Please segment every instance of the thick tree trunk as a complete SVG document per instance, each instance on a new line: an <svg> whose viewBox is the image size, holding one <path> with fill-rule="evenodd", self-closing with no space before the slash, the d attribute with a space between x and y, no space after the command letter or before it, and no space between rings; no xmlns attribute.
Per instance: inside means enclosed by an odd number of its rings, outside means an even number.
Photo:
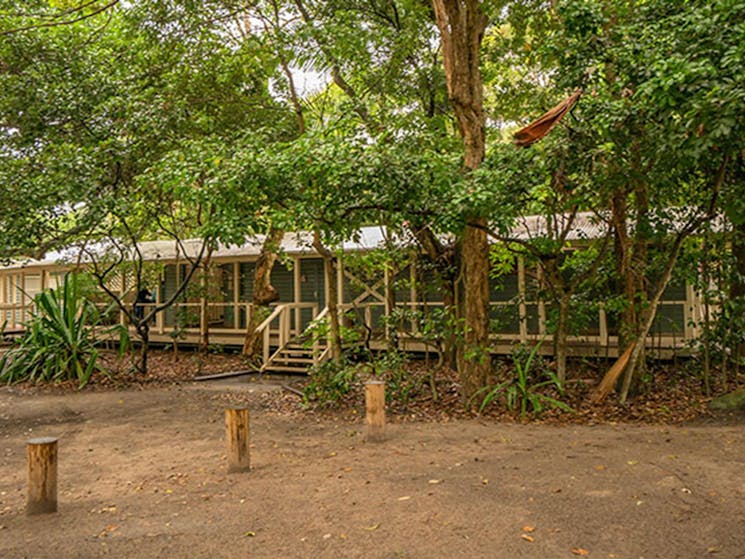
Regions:
<svg viewBox="0 0 745 559"><path fill-rule="evenodd" d="M434 11L441 38L443 61L449 96L458 124L464 146L464 164L467 171L475 170L482 163L485 152L485 137L482 82L479 65L480 48L487 22L480 0L433 0ZM466 224L462 245L462 260L465 285L464 317L465 321L465 342L462 351L460 374L464 400L469 401L477 390L486 385L490 368L489 340L488 255L488 243L485 230L486 220L480 216L464 215Z"/></svg>
<svg viewBox="0 0 745 559"><path fill-rule="evenodd" d="M489 333L489 325L488 242L485 230L467 225L463 243L463 254L462 258L465 283L465 326L463 367L461 373L461 381L465 397L469 399L481 388L487 385L491 364ZM478 224L486 226L485 219L473 220Z"/></svg>
<svg viewBox="0 0 745 559"><path fill-rule="evenodd" d="M254 287L252 301L252 309L248 320L242 353L247 359L255 359L261 352L260 344L262 340L261 336L256 333L256 329L269 314L268 309L269 305L279 299L279 294L271 284L271 273L278 256L278 248L284 236L284 230L270 226L263 244L261 252L256 262L254 274Z"/></svg>

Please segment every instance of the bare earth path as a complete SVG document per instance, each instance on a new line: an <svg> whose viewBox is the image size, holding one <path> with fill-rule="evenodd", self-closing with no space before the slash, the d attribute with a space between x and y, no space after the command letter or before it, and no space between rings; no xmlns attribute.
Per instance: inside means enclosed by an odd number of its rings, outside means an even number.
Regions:
<svg viewBox="0 0 745 559"><path fill-rule="evenodd" d="M474 422L390 424L386 443L365 444L362 424L319 419L311 414L280 414L263 410L262 402L275 395L261 391L233 393L187 386L140 391L79 393L63 395L22 395L0 388L0 556L4 558L169 557L446 558L588 557L645 558L745 557L745 430L742 425L652 426L619 425L558 427ZM25 441L33 436L60 436L59 514L25 517ZM226 476L222 411L229 401L246 403L252 408L253 472Z"/></svg>

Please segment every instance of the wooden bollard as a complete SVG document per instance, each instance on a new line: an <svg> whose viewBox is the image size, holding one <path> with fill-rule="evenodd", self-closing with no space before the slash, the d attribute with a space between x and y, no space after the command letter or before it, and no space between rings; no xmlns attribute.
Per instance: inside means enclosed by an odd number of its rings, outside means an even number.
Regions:
<svg viewBox="0 0 745 559"><path fill-rule="evenodd" d="M33 515L57 512L57 477L58 463L57 438L44 437L29 440L27 444L27 496L26 515Z"/></svg>
<svg viewBox="0 0 745 559"><path fill-rule="evenodd" d="M227 445L228 467L228 473L246 472L250 470L250 451L249 447L250 441L249 410L245 407L239 408L229 408L225 410L226 433Z"/></svg>
<svg viewBox="0 0 745 559"><path fill-rule="evenodd" d="M366 415L366 424L367 428L366 435L366 440L372 442L379 442L384 440L385 436L385 383L382 381L370 381L365 383Z"/></svg>

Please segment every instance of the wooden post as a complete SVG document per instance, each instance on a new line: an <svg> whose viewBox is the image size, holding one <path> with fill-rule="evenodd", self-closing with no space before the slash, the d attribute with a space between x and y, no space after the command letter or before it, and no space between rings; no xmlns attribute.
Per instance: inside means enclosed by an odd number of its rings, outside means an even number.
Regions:
<svg viewBox="0 0 745 559"><path fill-rule="evenodd" d="M228 462L228 473L246 472L250 470L250 451L249 447L250 441L249 414L248 408L242 407L240 408L229 408L225 410L226 434Z"/></svg>
<svg viewBox="0 0 745 559"><path fill-rule="evenodd" d="M367 429L366 436L366 440L370 442L379 442L384 440L385 436L385 383L382 381L367 381L365 385L366 413L366 423Z"/></svg>
<svg viewBox="0 0 745 559"><path fill-rule="evenodd" d="M233 277L232 284L233 282L233 329L240 330L240 310L239 306L240 302L240 272L239 268L240 266L238 262L233 262ZM248 315L248 307L246 310L246 324L248 325L249 316Z"/></svg>
<svg viewBox="0 0 745 559"><path fill-rule="evenodd" d="M299 257L294 257L293 280L293 293L294 303L300 303L302 299L301 286L301 261ZM302 309L298 305L294 312L294 318L295 326L293 334L295 336L301 335L302 330L301 326L302 314Z"/></svg>
<svg viewBox="0 0 745 559"><path fill-rule="evenodd" d="M33 515L57 512L57 461L58 457L57 446L57 438L45 437L28 440L27 446L27 496L26 515Z"/></svg>

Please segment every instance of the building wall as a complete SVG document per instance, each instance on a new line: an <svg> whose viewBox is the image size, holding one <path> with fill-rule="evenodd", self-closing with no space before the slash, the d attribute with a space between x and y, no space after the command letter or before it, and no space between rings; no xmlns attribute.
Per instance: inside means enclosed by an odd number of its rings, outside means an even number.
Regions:
<svg viewBox="0 0 745 559"><path fill-rule="evenodd" d="M491 314L494 337L508 342L539 338L545 334L554 309L552 302L538 300L540 278L538 272L524 269L517 263L512 271L490 280ZM251 260L215 261L210 298L216 308L209 310L210 327L235 332L235 341L239 340L246 325L246 304L252 300L254 264ZM19 326L28 314L34 296L44 286L56 287L60 282L65 271L39 268L28 270L16 269L0 271L0 323ZM290 263L278 262L272 273L272 283L279 292L279 303L316 302L318 311L326 305L326 292L322 258L309 256L293 258ZM692 338L694 331L690 325L697 302L691 287L676 279L666 291L651 333L657 341L668 346L682 346L686 338ZM378 335L385 330L384 278L354 270L350 266L349 273L365 279L369 289L378 295L367 292L358 282L343 274L343 301L347 306L349 327L367 320ZM442 299L434 272L425 265L404 268L388 279L398 305L425 313L437 308ZM200 325L198 280L181 298L179 306L167 309L159 320L162 336L178 324L186 328L198 329ZM574 333L582 343L599 348L611 345L616 334L616 322L609 312L601 325L601 311L591 313L580 331ZM175 264L164 265L163 278L158 290L158 298L161 302L174 293L186 270L185 263L178 272ZM315 311L308 309L296 309L292 316L293 330L303 329L313 317Z"/></svg>

